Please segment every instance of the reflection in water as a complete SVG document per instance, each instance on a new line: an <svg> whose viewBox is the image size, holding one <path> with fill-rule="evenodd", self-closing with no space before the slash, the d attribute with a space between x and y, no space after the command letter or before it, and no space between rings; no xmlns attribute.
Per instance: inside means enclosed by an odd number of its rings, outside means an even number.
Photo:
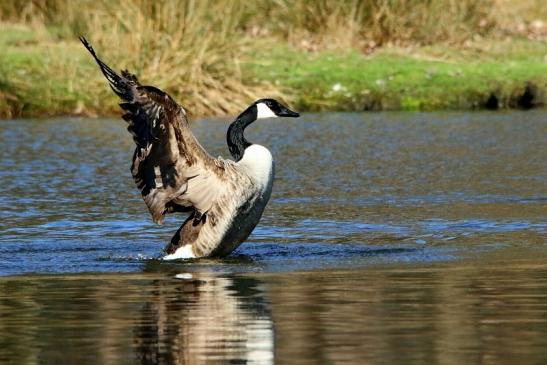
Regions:
<svg viewBox="0 0 547 365"><path fill-rule="evenodd" d="M208 362L226 362L268 364L273 363L274 333L268 307L261 296L257 279L248 278L184 273L176 278L172 275L162 277L145 275L50 278L36 277L3 279L0 283L0 332L0 363L37 363L118 364L138 362L144 364L188 364Z"/></svg>
<svg viewBox="0 0 547 365"><path fill-rule="evenodd" d="M271 320L267 314L264 303L260 297L256 296L256 279L219 277L202 274L179 273L175 276L181 281L174 289L172 283L161 280L155 280L152 285L153 291L151 296L141 312L141 320L134 333L137 357L142 364L187 364L202 363L207 360L228 360L241 363L273 363L274 334Z"/></svg>
<svg viewBox="0 0 547 365"><path fill-rule="evenodd" d="M522 256L523 251L516 250L481 256L476 260L356 269L237 275L223 275L182 271L190 265L171 265L154 272L145 274L50 277L22 277L0 278L0 364L44 363L105 364L141 363L146 364L251 363L311 364L327 363L376 364L440 363L445 364L547 364L547 266L539 255L535 261Z"/></svg>

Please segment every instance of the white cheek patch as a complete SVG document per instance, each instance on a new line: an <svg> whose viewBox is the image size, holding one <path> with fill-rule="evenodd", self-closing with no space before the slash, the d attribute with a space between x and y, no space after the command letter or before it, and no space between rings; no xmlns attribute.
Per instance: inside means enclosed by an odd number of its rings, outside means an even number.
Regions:
<svg viewBox="0 0 547 365"><path fill-rule="evenodd" d="M277 115L264 103L259 103L255 106L257 106L257 119L259 119L277 117Z"/></svg>

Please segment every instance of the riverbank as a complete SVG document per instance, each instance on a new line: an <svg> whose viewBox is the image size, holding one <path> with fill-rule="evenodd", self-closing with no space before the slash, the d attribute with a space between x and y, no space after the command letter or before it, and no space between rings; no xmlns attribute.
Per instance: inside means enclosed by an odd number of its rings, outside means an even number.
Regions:
<svg viewBox="0 0 547 365"><path fill-rule="evenodd" d="M304 53L289 49L276 49L264 57L256 56L250 63L250 72L278 85L301 110L326 111L402 110L531 108L545 105L547 94L547 43L522 39L501 40L479 40L456 47L438 45L423 47L383 47L370 54L363 54L355 52L337 53L332 52Z"/></svg>
<svg viewBox="0 0 547 365"><path fill-rule="evenodd" d="M402 46L386 45L363 52L354 49L309 51L280 42L262 42L253 46L243 47L236 60L238 73L229 80L206 79L200 86L205 92L194 89L190 91L175 85L186 82L175 71L170 78L170 73L139 66L147 51L122 58L118 56L110 57L111 51L100 44L96 46L98 53L116 69L127 67L136 71L143 83L152 84L169 92L195 114L232 114L256 97L271 96L282 98L301 111L340 111L529 108L544 106L547 100L547 41L512 37L504 39L479 39L459 45ZM25 25L1 23L0 31L0 118L76 115L98 116L119 114L116 100L96 66L76 38L59 39ZM177 64L177 68L186 68L185 64Z"/></svg>

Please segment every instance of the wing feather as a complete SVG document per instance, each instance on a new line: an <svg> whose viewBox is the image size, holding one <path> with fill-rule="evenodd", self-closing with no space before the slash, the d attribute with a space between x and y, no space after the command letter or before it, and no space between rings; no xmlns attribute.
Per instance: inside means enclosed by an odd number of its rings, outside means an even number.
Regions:
<svg viewBox="0 0 547 365"><path fill-rule="evenodd" d="M97 57L92 47L82 36L81 41L94 58L114 91L124 102L119 105L126 113L121 117L128 122L128 130L133 136L136 146L131 169L132 175L155 222L161 223L165 214L176 209L174 207L192 207L202 214L206 213L226 188L225 180L226 170L233 162L211 157L199 143L190 130L185 110L166 93L155 87L141 85L136 76L125 70L119 75Z"/></svg>

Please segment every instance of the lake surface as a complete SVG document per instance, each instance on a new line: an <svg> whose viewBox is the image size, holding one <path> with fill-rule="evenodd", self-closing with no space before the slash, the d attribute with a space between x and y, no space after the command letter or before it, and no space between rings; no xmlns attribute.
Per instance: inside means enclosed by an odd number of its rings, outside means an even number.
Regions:
<svg viewBox="0 0 547 365"><path fill-rule="evenodd" d="M184 262L163 262L157 259L185 216L172 214L161 227L153 224L129 172L133 144L122 120L69 119L0 121L0 364L64 363L89 364L253 363L314 364L319 363L432 364L547 364L547 112L539 110L530 112L307 114L300 118L258 121L246 131L248 140L270 147L276 161L276 177L272 198L258 227L245 243L227 259ZM228 120L201 120L191 125L198 138L213 155L229 155L224 141Z"/></svg>

